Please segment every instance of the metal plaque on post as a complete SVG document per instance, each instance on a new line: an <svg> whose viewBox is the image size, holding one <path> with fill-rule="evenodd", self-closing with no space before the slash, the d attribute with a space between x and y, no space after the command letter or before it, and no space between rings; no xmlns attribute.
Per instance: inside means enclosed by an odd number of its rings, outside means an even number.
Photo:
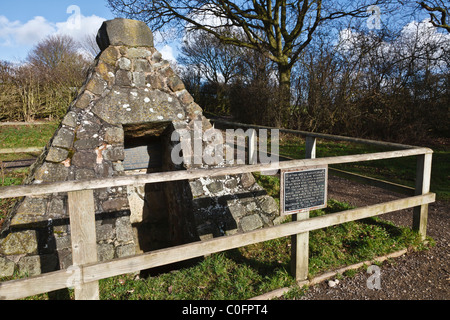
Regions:
<svg viewBox="0 0 450 320"><path fill-rule="evenodd" d="M321 209L327 207L327 198L328 166L322 166L320 167L312 167L299 169L283 170L281 172L280 194L282 215L288 215L313 210Z"/></svg>

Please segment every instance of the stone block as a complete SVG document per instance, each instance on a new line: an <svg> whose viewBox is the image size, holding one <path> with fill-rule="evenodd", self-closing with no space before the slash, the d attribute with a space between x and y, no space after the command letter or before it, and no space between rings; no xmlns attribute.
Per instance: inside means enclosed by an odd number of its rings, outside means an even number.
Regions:
<svg viewBox="0 0 450 320"><path fill-rule="evenodd" d="M47 206L47 199L43 198L36 198L26 197L23 201L19 206L16 212L17 214L26 215L34 215L41 216L45 215Z"/></svg>
<svg viewBox="0 0 450 320"><path fill-rule="evenodd" d="M85 91L81 94L80 94L75 103L75 107L80 108L78 109L83 109L87 108L90 104L90 103L94 98L94 96L90 93L86 91Z"/></svg>
<svg viewBox="0 0 450 320"><path fill-rule="evenodd" d="M162 90L164 87L164 82L161 76L157 74L151 74L146 76L146 82L150 84L151 88L157 90Z"/></svg>
<svg viewBox="0 0 450 320"><path fill-rule="evenodd" d="M95 73L93 77L91 79L86 86L86 90L87 90L95 94L96 95L102 95L102 94L107 87L107 83L100 74Z"/></svg>
<svg viewBox="0 0 450 320"><path fill-rule="evenodd" d="M246 174L242 174L241 179L241 184L243 188L249 188L256 183L256 181L251 173L244 173Z"/></svg>
<svg viewBox="0 0 450 320"><path fill-rule="evenodd" d="M223 182L219 181L215 181L213 182L207 186L208 190L212 193L217 193L223 190Z"/></svg>
<svg viewBox="0 0 450 320"><path fill-rule="evenodd" d="M109 200L103 202L102 205L103 210L107 212L111 212L120 211L126 209L128 206L128 202L126 198L118 198ZM128 220L129 222L129 217Z"/></svg>
<svg viewBox="0 0 450 320"><path fill-rule="evenodd" d="M113 144L122 144L124 141L124 132L123 128L119 127L107 127L105 131L105 135L104 140L106 143Z"/></svg>
<svg viewBox="0 0 450 320"><path fill-rule="evenodd" d="M76 150L85 150L94 149L101 145L103 143L97 138L84 139L75 141L74 146Z"/></svg>
<svg viewBox="0 0 450 320"><path fill-rule="evenodd" d="M131 59L145 59L151 56L152 56L153 53L147 48L145 46L141 46L141 48L129 48L127 52L127 57Z"/></svg>
<svg viewBox="0 0 450 320"><path fill-rule="evenodd" d="M110 46L120 46L143 47L153 47L154 45L152 32L144 22L140 21L120 18L116 18L116 19L105 21L98 32L97 39L97 43L102 51L106 49Z"/></svg>
<svg viewBox="0 0 450 320"><path fill-rule="evenodd" d="M97 253L98 261L106 261L113 260L115 252L113 244L98 244L97 247Z"/></svg>
<svg viewBox="0 0 450 320"><path fill-rule="evenodd" d="M71 249L72 244L71 243L71 236L69 235L60 236L56 235L55 237L56 247L57 250L67 249Z"/></svg>
<svg viewBox="0 0 450 320"><path fill-rule="evenodd" d="M46 161L55 163L59 163L67 159L69 152L68 150L56 147L51 147L46 158Z"/></svg>
<svg viewBox="0 0 450 320"><path fill-rule="evenodd" d="M121 86L128 86L128 87L132 85L132 79L133 81L132 74L130 71L122 70L118 70L116 74L116 80L115 84Z"/></svg>
<svg viewBox="0 0 450 320"><path fill-rule="evenodd" d="M121 217L116 220L116 226L115 224L116 230L116 234L117 240L121 243L125 243L133 240L133 231L131 226L130 219L129 217L125 216L126 217Z"/></svg>
<svg viewBox="0 0 450 320"><path fill-rule="evenodd" d="M105 48L102 52L100 56L100 60L105 62L110 65L115 67L115 65L120 56L120 52L117 48L113 47L108 47L110 48Z"/></svg>
<svg viewBox="0 0 450 320"><path fill-rule="evenodd" d="M125 154L124 147L122 146L108 146L103 152L103 158L106 160L114 162L121 161L123 161L125 158Z"/></svg>
<svg viewBox="0 0 450 320"><path fill-rule="evenodd" d="M77 117L76 113L71 111L72 112L68 112L66 116L64 118L62 122L63 125L68 126L72 128L75 128L77 125Z"/></svg>
<svg viewBox="0 0 450 320"><path fill-rule="evenodd" d="M175 92L180 91L185 89L184 83L182 81L178 76L174 75L168 79L167 83L170 89Z"/></svg>
<svg viewBox="0 0 450 320"><path fill-rule="evenodd" d="M147 59L136 59L134 62L134 72L150 72L151 70L151 66Z"/></svg>
<svg viewBox="0 0 450 320"><path fill-rule="evenodd" d="M81 168L75 171L75 178L77 181L82 180L91 180L97 178L95 171L91 169L85 169Z"/></svg>
<svg viewBox="0 0 450 320"><path fill-rule="evenodd" d="M241 228L243 232L247 232L255 230L260 228L263 227L263 222L258 214L254 214L254 215L247 216L240 219L239 223Z"/></svg>
<svg viewBox="0 0 450 320"><path fill-rule="evenodd" d="M118 67L123 70L130 71L131 71L132 67L132 63L130 59L123 57L118 60Z"/></svg>
<svg viewBox="0 0 450 320"><path fill-rule="evenodd" d="M115 238L115 234L114 225L111 221L111 223L104 223L104 221L100 220L101 221L96 221L96 231L97 241L106 241L111 240Z"/></svg>
<svg viewBox="0 0 450 320"><path fill-rule="evenodd" d="M72 159L72 164L77 167L81 168L90 169L94 169L96 165L97 160L97 156L95 152L91 151L80 151L75 153Z"/></svg>
<svg viewBox="0 0 450 320"><path fill-rule="evenodd" d="M14 262L2 257L0 257L0 278L3 277L9 277L13 275L14 273L15 266Z"/></svg>
<svg viewBox="0 0 450 320"><path fill-rule="evenodd" d="M53 141L52 144L53 147L58 147L66 149L70 149L72 147L75 135L73 131L66 128L60 128L58 132Z"/></svg>
<svg viewBox="0 0 450 320"><path fill-rule="evenodd" d="M237 220L242 217L246 215L247 212L246 209L241 203L237 202L228 206L228 210L229 210L233 218Z"/></svg>
<svg viewBox="0 0 450 320"><path fill-rule="evenodd" d="M131 256L136 254L136 248L134 244L133 242L133 244L129 244L121 246L118 246L116 249L116 257L119 258Z"/></svg>
<svg viewBox="0 0 450 320"><path fill-rule="evenodd" d="M260 206L261 208L265 213L272 214L279 212L279 207L278 203L271 197L267 196L263 198L264 199L260 202Z"/></svg>
<svg viewBox="0 0 450 320"><path fill-rule="evenodd" d="M0 240L0 254L7 255L35 254L37 253L38 249L38 244L36 231L30 230L20 232L13 232L9 234L2 240Z"/></svg>
<svg viewBox="0 0 450 320"><path fill-rule="evenodd" d="M35 176L35 180L43 182L54 182L67 181L69 176L69 169L64 164L50 163L46 162L36 171Z"/></svg>
<svg viewBox="0 0 450 320"><path fill-rule="evenodd" d="M190 184L191 192L194 198L196 198L201 196L204 194L203 185L200 180L194 180L196 181L191 181Z"/></svg>

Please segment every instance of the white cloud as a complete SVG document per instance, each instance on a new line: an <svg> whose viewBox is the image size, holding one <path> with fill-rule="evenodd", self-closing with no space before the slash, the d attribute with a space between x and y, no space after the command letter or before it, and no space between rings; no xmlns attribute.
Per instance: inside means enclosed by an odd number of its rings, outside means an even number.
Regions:
<svg viewBox="0 0 450 320"><path fill-rule="evenodd" d="M5 16L0 16L0 44L4 46L27 45L31 44L36 43L44 38L56 30L54 26L48 21L43 17L39 16L35 17L24 24L18 21L10 21Z"/></svg>
<svg viewBox="0 0 450 320"><path fill-rule="evenodd" d="M163 58L163 59L168 60L172 62L176 62L176 57L175 59L173 49L172 47L168 45L164 45L161 49L157 50L162 54Z"/></svg>
<svg viewBox="0 0 450 320"><path fill-rule="evenodd" d="M60 23L56 23L56 27L57 29L56 34L63 34L68 35L72 37L78 41L83 41L86 36L92 35L96 35L98 31L105 19L94 15L87 17L81 15L79 20L75 21L69 18L67 21Z"/></svg>
<svg viewBox="0 0 450 320"><path fill-rule="evenodd" d="M37 16L25 23L18 21L10 21L6 16L0 16L0 47L25 47L29 48L35 45L47 36L58 34L63 34L71 36L77 41L83 41L87 35L96 34L102 23L106 19L94 15L86 17L80 14L77 20L70 16L67 21L54 23L47 20L41 16Z"/></svg>

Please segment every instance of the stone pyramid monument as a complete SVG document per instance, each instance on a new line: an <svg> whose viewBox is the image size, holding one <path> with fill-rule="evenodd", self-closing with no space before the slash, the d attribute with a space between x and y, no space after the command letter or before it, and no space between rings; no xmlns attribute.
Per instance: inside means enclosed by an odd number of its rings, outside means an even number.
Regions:
<svg viewBox="0 0 450 320"><path fill-rule="evenodd" d="M154 47L152 33L144 22L125 19L114 19L103 24L98 34L97 41L101 49L77 98L73 101L55 134L33 166L25 184L39 184L114 177L126 175L189 169L195 167L212 167L202 163L193 165L189 154L182 154L182 164L174 164L170 157L179 141L172 141L174 132L186 132L195 139L193 131L195 123L201 123L203 131L213 128L169 64ZM256 183L251 173L215 178L94 190L96 223L99 262L195 241L252 230L272 225L279 220L279 205ZM10 276L15 270L33 275L54 270L67 268L72 265L69 217L67 210L67 193L22 198L10 212L0 232L0 276ZM180 140L185 139L186 135L179 135Z"/></svg>

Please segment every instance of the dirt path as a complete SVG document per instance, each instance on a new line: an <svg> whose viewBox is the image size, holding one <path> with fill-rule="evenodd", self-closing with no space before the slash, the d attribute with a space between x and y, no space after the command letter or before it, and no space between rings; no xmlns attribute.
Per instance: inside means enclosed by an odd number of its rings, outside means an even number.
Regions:
<svg viewBox="0 0 450 320"><path fill-rule="evenodd" d="M334 287L328 286L328 281L309 288L303 299L308 300L442 300L450 299L450 218L450 201L438 201L429 207L428 234L436 241L436 245L428 251L411 252L390 262L383 263L380 270L380 289L369 289L367 283L371 274L364 271L359 273L353 277L345 277ZM357 206L369 205L397 199L401 196L378 188L351 182L345 179L330 176L329 183L329 196L339 201L345 201ZM382 215L383 219L392 221L397 225L412 226L412 209Z"/></svg>

